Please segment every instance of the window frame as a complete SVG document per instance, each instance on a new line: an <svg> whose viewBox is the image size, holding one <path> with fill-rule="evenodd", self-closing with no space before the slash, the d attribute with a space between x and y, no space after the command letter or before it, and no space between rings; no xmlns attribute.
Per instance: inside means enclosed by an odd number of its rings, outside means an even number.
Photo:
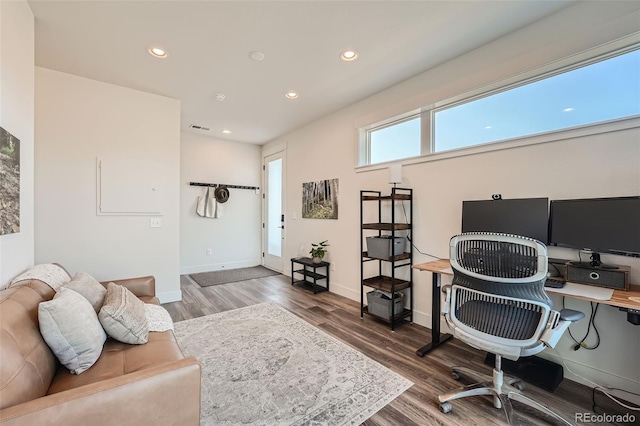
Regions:
<svg viewBox="0 0 640 426"><path fill-rule="evenodd" d="M640 127L640 114L614 119L510 138L439 151L434 151L435 139L435 127L431 125L435 120L435 113L483 98L578 69L628 53L640 50L640 41L631 36L607 44L515 75L439 101L416 110L387 119L359 129L359 143L357 172L385 168L392 164L412 164L481 153L562 140ZM377 129L388 127L406 120L410 117L415 118L419 113L421 117L421 154L416 157L411 157L370 164L370 132ZM364 158L361 154L363 149L368 153Z"/></svg>

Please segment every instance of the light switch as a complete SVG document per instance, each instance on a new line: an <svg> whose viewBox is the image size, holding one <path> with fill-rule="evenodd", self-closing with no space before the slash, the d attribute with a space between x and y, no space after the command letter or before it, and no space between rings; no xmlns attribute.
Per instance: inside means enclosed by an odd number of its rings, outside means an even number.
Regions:
<svg viewBox="0 0 640 426"><path fill-rule="evenodd" d="M160 228L162 225L161 221L161 217L151 217L150 220L150 227L153 228Z"/></svg>

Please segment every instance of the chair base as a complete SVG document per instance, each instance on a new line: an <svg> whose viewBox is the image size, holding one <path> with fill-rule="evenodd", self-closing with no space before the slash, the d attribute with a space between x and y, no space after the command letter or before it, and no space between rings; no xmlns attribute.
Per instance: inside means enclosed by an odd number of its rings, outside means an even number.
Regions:
<svg viewBox="0 0 640 426"><path fill-rule="evenodd" d="M440 410L445 414L453 410L450 401L462 398L482 395L493 396L494 400L494 407L503 409L510 425L515 423L515 419L511 401L516 401L545 414L550 417L566 425L572 426L574 424L545 406L524 395L520 391L524 386L519 379L511 377L505 377L504 383L502 383L502 370L494 370L494 377L498 377L498 380L491 381L491 377L476 372L463 367L453 367L452 372L454 379L459 379L461 374L479 382L466 386L461 389L453 390L439 396L440 406Z"/></svg>

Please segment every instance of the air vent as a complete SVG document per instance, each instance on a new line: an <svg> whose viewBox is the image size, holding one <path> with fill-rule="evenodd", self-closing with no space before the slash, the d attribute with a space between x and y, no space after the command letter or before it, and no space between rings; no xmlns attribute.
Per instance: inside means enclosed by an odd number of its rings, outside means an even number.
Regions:
<svg viewBox="0 0 640 426"><path fill-rule="evenodd" d="M193 124L189 126L191 128L204 131L209 131L212 129L205 127Z"/></svg>

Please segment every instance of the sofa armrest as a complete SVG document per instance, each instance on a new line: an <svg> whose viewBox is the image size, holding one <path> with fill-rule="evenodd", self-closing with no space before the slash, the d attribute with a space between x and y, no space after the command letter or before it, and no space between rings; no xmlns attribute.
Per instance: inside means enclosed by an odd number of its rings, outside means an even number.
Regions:
<svg viewBox="0 0 640 426"><path fill-rule="evenodd" d="M135 278L115 280L101 282L105 287L111 282L125 287L138 297L155 297L155 278L152 276L144 276Z"/></svg>
<svg viewBox="0 0 640 426"><path fill-rule="evenodd" d="M190 357L177 361L163 364L114 378L49 395L4 409L0 411L0 423L4 425L135 425L152 424L175 425L199 425L200 417L200 395L201 377L200 366L196 358Z"/></svg>

